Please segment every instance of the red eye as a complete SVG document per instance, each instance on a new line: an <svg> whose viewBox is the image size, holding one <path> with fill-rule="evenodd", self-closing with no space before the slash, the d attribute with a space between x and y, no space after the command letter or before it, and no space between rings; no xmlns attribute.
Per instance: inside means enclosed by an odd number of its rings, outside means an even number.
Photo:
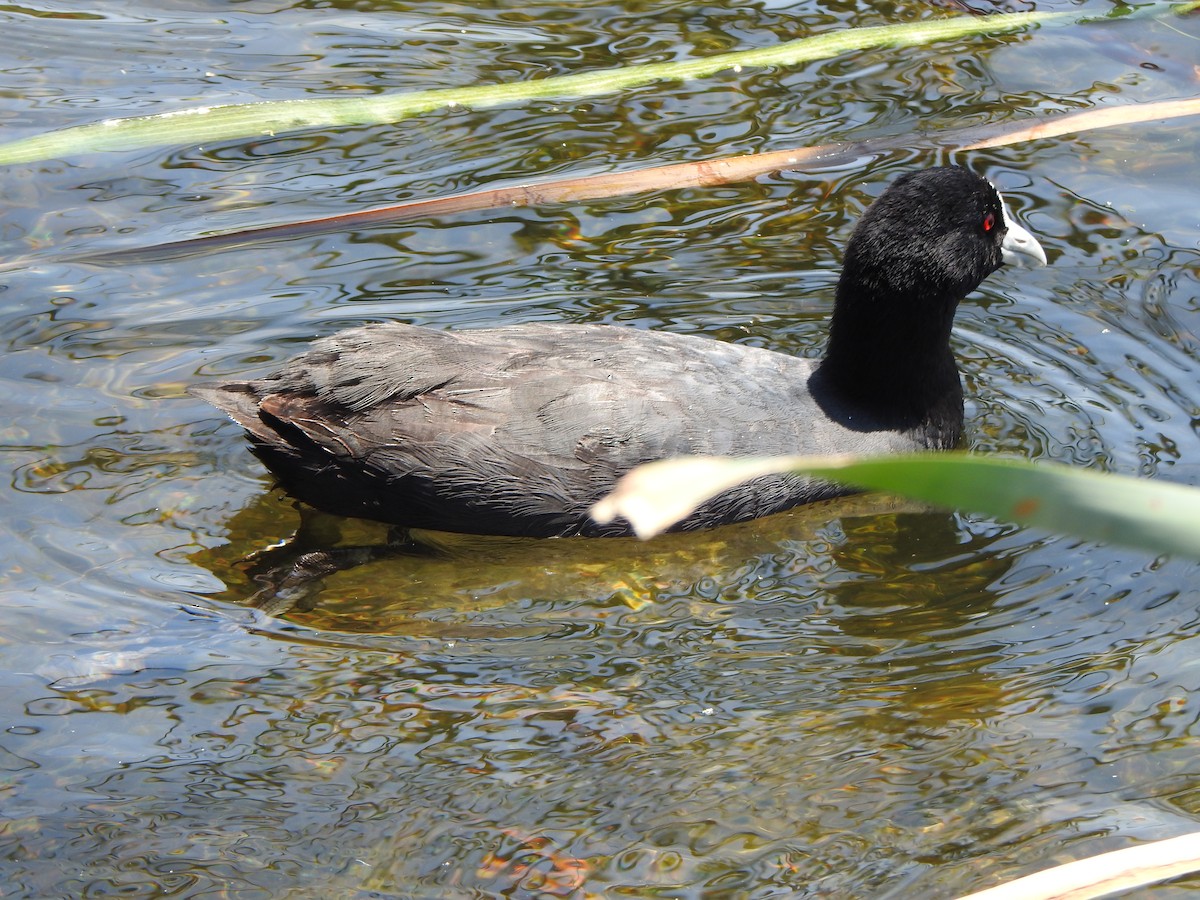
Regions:
<svg viewBox="0 0 1200 900"><path fill-rule="evenodd" d="M993 228L995 224L995 217L993 213L989 212L985 216L983 220L983 229L985 232L990 232Z"/></svg>

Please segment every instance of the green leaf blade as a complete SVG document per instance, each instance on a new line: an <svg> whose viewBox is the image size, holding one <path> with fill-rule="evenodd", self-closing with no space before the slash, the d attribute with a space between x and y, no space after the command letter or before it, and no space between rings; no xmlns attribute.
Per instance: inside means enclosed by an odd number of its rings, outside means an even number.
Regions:
<svg viewBox="0 0 1200 900"><path fill-rule="evenodd" d="M1200 559L1200 490L1165 482L1099 473L1062 466L991 457L931 454L867 460L829 466L804 466L805 472L870 489L889 491L945 507L967 509L1010 521L1106 542L1114 542L1159 552L1177 552Z"/></svg>
<svg viewBox="0 0 1200 900"><path fill-rule="evenodd" d="M857 488L894 493L943 507L963 509L1059 533L1140 548L1156 553L1176 553L1200 560L1200 489L1158 480L1106 474L1054 464L952 453L865 458L766 457L734 459L706 458L703 469L672 470L677 461L663 461L634 471L599 506L607 517L625 516L639 535L646 536L661 531L734 483L768 473L798 472ZM665 491L670 497L670 515L639 518ZM640 492L651 481L657 494Z"/></svg>

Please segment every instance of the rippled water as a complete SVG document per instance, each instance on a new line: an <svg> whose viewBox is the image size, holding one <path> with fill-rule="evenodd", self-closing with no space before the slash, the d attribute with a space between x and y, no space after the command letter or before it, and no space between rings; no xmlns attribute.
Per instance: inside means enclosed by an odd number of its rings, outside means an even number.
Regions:
<svg viewBox="0 0 1200 900"><path fill-rule="evenodd" d="M437 114L397 125L321 130L225 144L85 155L0 169L6 267L0 292L4 573L0 641L0 874L4 896L388 896L953 897L1070 859L1198 829L1200 566L867 496L710 533L651 541L520 541L427 535L407 553L331 577L314 600L278 619L253 608L252 554L288 537L299 520L230 425L184 390L204 378L265 371L320 333L385 317L450 328L532 320L610 322L691 332L807 355L819 352L842 246L858 213L899 172L944 158L929 141L941 131L1049 111L1195 96L1197 19L1129 20L904 51L879 51L590 99ZM995 180L1050 254L1046 270L997 274L959 311L956 345L968 390L968 447L1200 485L1200 213L1194 120L1178 119L973 153L968 162ZM948 15L920 4L491 4L208 2L79 6L40 1L0 8L0 113L5 140L102 118L212 104L497 82L753 47L819 30ZM530 179L909 133L913 149L737 185L428 219L142 264L97 266L72 257ZM332 520L321 537L353 544L382 539L375 525ZM1198 882L1183 880L1141 895L1182 896Z"/></svg>

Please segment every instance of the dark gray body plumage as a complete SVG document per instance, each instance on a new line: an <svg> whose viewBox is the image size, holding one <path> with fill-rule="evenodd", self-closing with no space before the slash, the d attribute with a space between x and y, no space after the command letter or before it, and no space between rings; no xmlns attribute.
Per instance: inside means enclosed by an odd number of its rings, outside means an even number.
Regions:
<svg viewBox="0 0 1200 900"><path fill-rule="evenodd" d="M408 526L467 532L541 536L626 534L623 522L601 527L588 517L588 508L639 463L684 454L752 455L781 453L902 452L954 441L957 435L861 430L852 410L821 409L810 385L816 361L697 337L622 327L534 324L456 332L387 323L351 329L323 339L265 379L196 387L193 392L224 411L247 430L256 452L292 495L327 511ZM794 476L763 478L723 494L683 522L685 529L753 518L840 493L828 484Z"/></svg>

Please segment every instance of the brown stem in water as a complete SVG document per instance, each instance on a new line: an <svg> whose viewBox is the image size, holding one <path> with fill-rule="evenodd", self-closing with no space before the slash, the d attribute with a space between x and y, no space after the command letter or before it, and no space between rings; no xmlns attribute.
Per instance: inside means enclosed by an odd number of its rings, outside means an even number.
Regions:
<svg viewBox="0 0 1200 900"><path fill-rule="evenodd" d="M452 214L476 210L568 203L644 192L715 186L744 181L773 172L840 165L862 156L874 156L911 145L905 138L894 137L871 141L834 144L634 169L626 171L519 184L397 204L356 212L218 234L143 247L108 251L74 257L74 261L102 264L146 263L211 250L241 246L276 238L290 238L395 222L418 217ZM1153 120L1161 120L1200 114L1200 98L1097 109L1043 118L1032 124L1021 122L971 127L939 135L933 142L944 148L966 151L1006 146L1028 141ZM19 267L20 260L2 268Z"/></svg>

